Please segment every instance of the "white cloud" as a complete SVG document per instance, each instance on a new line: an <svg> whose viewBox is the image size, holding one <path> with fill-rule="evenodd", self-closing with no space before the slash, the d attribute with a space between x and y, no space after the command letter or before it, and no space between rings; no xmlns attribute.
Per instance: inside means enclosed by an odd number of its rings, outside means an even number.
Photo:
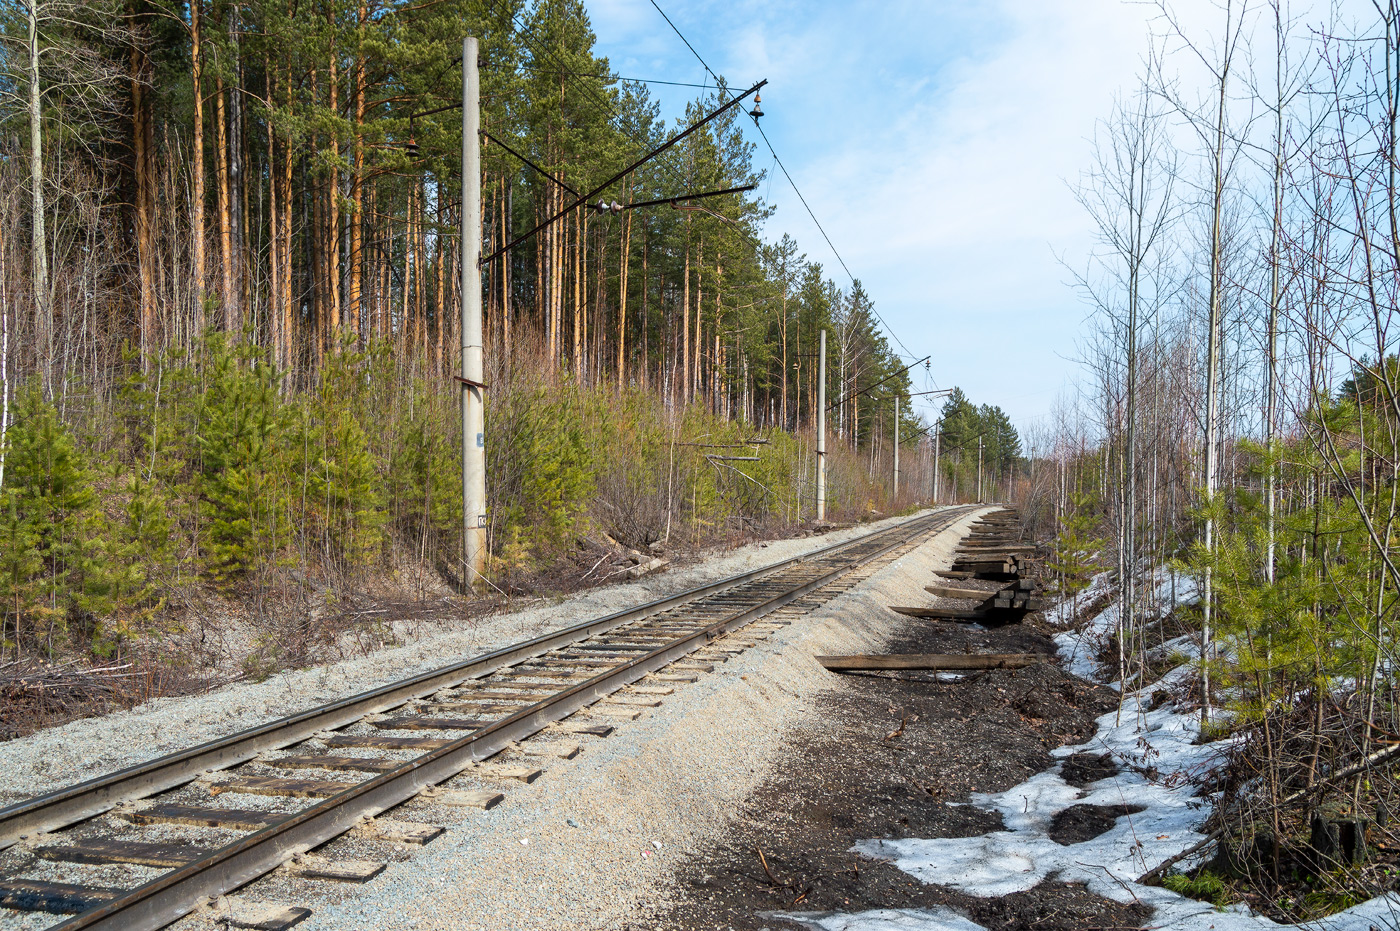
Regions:
<svg viewBox="0 0 1400 931"><path fill-rule="evenodd" d="M767 77L764 128L850 268L876 300L877 308L912 352L935 354L934 376L941 385L960 384L976 401L1000 404L1020 422L1048 412L1058 387L1078 373L1070 357L1085 314L1055 254L1080 262L1093 241L1090 226L1068 186L1088 163L1096 121L1109 113L1115 91L1132 86L1145 49L1152 6L1118 0L1001 0L997 3L740 0L735 2L663 0L662 6L711 65L737 83ZM595 0L589 5L601 45L619 69L654 68L643 76L693 81L704 72L647 0ZM838 264L779 173L767 185L778 208L769 235L788 232L843 285ZM1216 22L1220 10L1207 0L1178 3L1194 31ZM676 113L687 94L659 88ZM760 148L755 163L767 169L772 161L755 133Z"/></svg>

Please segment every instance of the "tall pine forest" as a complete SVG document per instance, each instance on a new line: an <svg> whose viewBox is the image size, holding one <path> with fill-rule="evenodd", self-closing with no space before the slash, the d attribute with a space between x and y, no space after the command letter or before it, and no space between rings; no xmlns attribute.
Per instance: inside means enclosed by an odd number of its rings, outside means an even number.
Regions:
<svg viewBox="0 0 1400 931"><path fill-rule="evenodd" d="M0 651L7 662L89 656L154 658L198 671L212 629L250 673L311 660L363 599L440 600L463 591L459 392L461 37L481 37L483 254L490 255L725 101L728 87L697 94L681 119L668 123L645 85L615 78L579 0L307 3L258 0L8 0L0 5L0 334L4 409L0 424ZM765 242L759 226L773 211L756 191L620 213L580 207L484 266L490 586L496 596L599 581L602 550L695 547L794 526L813 517L817 339L827 330L831 516L838 521L894 512L929 498L928 454L891 500L895 395L910 391L905 364L878 332L871 299L857 281L837 283L788 236ZM605 199L626 204L745 186L763 180L743 108L735 108L606 190ZM910 457L931 438L904 403L901 426ZM947 479L970 495L975 460L952 455Z"/></svg>

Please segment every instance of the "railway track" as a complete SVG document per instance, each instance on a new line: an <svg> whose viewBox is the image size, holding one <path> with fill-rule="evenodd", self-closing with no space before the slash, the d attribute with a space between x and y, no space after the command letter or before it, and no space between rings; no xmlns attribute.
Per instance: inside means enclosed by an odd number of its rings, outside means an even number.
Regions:
<svg viewBox="0 0 1400 931"><path fill-rule="evenodd" d="M576 754L578 735L607 736L616 721L635 717L678 684L685 683L842 592L904 551L962 518L971 508L961 506L920 516L883 530L485 654L0 809L0 928L23 913L69 916L53 929L157 929L217 900L225 924L274 930L292 926L310 913L302 908L218 899L279 868L311 879L367 881L384 868L384 862L339 860L312 853L330 841L347 834L409 844L425 844L444 829L382 816L414 798L442 806L490 808L504 797L484 784L534 780L540 770L514 761ZM101 883L115 865L140 883L130 888Z"/></svg>

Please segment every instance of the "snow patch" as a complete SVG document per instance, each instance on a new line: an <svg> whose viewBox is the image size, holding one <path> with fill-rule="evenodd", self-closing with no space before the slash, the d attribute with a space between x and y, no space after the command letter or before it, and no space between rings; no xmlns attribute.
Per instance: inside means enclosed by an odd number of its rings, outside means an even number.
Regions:
<svg viewBox="0 0 1400 931"><path fill-rule="evenodd" d="M930 909L882 909L851 914L831 913L781 913L775 916L795 921L818 931L987 931L984 927L973 922L950 908L940 906Z"/></svg>
<svg viewBox="0 0 1400 931"><path fill-rule="evenodd" d="M1002 793L974 794L969 804L1000 814L1006 829L978 837L938 839L882 839L859 842L854 851L889 862L918 879L986 898L1027 891L1046 879L1084 883L1094 893L1125 904L1137 902L1153 907L1152 926L1193 931L1242 931L1286 927L1315 931L1369 931L1374 928L1400 928L1400 895L1381 896L1324 919L1297 925L1280 925L1239 905L1220 908L1156 887L1138 884L1134 879L1204 839L1197 829L1208 814L1208 800L1197 796L1192 780L1220 763L1219 745L1198 745L1199 724L1197 716L1149 706L1155 691L1191 673L1182 666L1155 684L1124 695L1120 710L1099 717L1096 735L1084 744L1059 748L1052 755L1063 758L1078 752L1110 753L1120 765L1120 773L1078 789L1063 781L1060 764ZM963 924L948 924L947 915L905 910L801 918L822 931L938 930L978 928L953 912ZM1144 807L1140 813L1118 817L1113 827L1097 837L1066 847L1048 838L1054 815L1076 804ZM1117 626L1119 605L1115 602L1079 630L1067 630L1055 637L1072 673L1094 679L1099 667L1093 658ZM1160 617L1174 607L1197 601L1195 581L1163 568L1154 573L1146 601ZM1078 601L1081 605L1108 592L1107 574L1096 576ZM1163 645L1164 654L1198 655L1198 646L1188 637ZM1074 622L1073 605L1063 603L1045 615L1064 627Z"/></svg>

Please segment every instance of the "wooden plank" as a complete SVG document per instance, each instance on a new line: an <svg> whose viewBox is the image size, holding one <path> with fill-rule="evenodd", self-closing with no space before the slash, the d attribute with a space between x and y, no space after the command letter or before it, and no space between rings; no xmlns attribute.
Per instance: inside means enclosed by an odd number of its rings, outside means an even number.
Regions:
<svg viewBox="0 0 1400 931"><path fill-rule="evenodd" d="M574 759L581 751L581 746L577 743L548 741L541 743L528 742L519 746L516 750L524 756L541 757L548 756L563 759Z"/></svg>
<svg viewBox="0 0 1400 931"><path fill-rule="evenodd" d="M367 735L337 735L323 740L327 746L349 748L366 748L392 750L414 750L431 751L445 746L453 741L447 738L415 737L396 736L376 734Z"/></svg>
<svg viewBox="0 0 1400 931"><path fill-rule="evenodd" d="M371 722L375 727L388 730L476 730L490 722L480 720L422 715L404 715Z"/></svg>
<svg viewBox="0 0 1400 931"><path fill-rule="evenodd" d="M290 818L291 814L263 811L166 804L120 813L123 818L139 825L172 824L216 828L238 831L257 831Z"/></svg>
<svg viewBox="0 0 1400 931"><path fill-rule="evenodd" d="M634 707L660 707L663 703L659 700L642 696L630 697L623 695L613 695L606 698L602 701L612 705Z"/></svg>
<svg viewBox="0 0 1400 931"><path fill-rule="evenodd" d="M374 818L353 828L351 833L356 836L396 843L410 844L420 846L425 845L445 833L445 828L435 825L418 822L386 818Z"/></svg>
<svg viewBox="0 0 1400 931"><path fill-rule="evenodd" d="M528 706L531 702L525 701L510 703L498 703L492 704L481 702L455 701L435 704L426 709L435 714L447 714L468 715L478 718L503 716Z"/></svg>
<svg viewBox="0 0 1400 931"><path fill-rule="evenodd" d="M161 842L157 843L117 840L106 838L88 838L75 845L55 845L35 847L33 851L38 856L51 860L90 864L109 864L122 863L161 868L179 868L210 854L210 849L176 842Z"/></svg>
<svg viewBox="0 0 1400 931"><path fill-rule="evenodd" d="M544 772L537 768L504 764L481 764L467 771L471 775L487 778L509 779L521 781L527 784L534 783Z"/></svg>
<svg viewBox="0 0 1400 931"><path fill-rule="evenodd" d="M581 722L564 721L553 725L554 730L565 733L603 737L610 736L616 729L610 725L592 724Z"/></svg>
<svg viewBox="0 0 1400 931"><path fill-rule="evenodd" d="M1008 572L1013 570L1015 563L1010 559L997 558L989 559L960 555L955 558L954 566L964 571L970 571L977 572L981 571Z"/></svg>
<svg viewBox="0 0 1400 931"><path fill-rule="evenodd" d="M491 701L514 702L525 704L533 703L557 691L554 687L547 685L526 686L521 685L522 691L506 691L466 690L460 694L460 699L467 701Z"/></svg>
<svg viewBox="0 0 1400 931"><path fill-rule="evenodd" d="M359 860L336 860L304 853L283 864L283 869L290 874L305 878L360 883L367 882L382 873L388 864L383 861Z"/></svg>
<svg viewBox="0 0 1400 931"><path fill-rule="evenodd" d="M313 913L307 908L235 897L222 896L195 912L200 916L205 917L217 925L235 928L250 929L254 931L286 931L303 921Z"/></svg>
<svg viewBox="0 0 1400 931"><path fill-rule="evenodd" d="M962 571L953 570L949 571L940 571L936 570L934 574L942 578L953 580L967 580L973 578L973 573Z"/></svg>
<svg viewBox="0 0 1400 931"><path fill-rule="evenodd" d="M434 804L452 807L466 807L486 810L492 808L504 800L505 796L501 793L488 790L474 790L450 789L436 786L423 789L417 797Z"/></svg>
<svg viewBox="0 0 1400 931"><path fill-rule="evenodd" d="M637 720L642 712L627 708L611 708L595 704L583 709L583 713L624 720Z"/></svg>
<svg viewBox="0 0 1400 931"><path fill-rule="evenodd" d="M246 776L232 781L212 784L208 790L214 795L230 793L307 798L327 798L351 788L354 784L334 781L312 779Z"/></svg>
<svg viewBox="0 0 1400 931"><path fill-rule="evenodd" d="M267 765L282 769L315 769L382 773L389 771L402 765L402 761L390 760L380 758L339 755L305 755L263 760Z"/></svg>
<svg viewBox="0 0 1400 931"><path fill-rule="evenodd" d="M919 618L970 621L980 620L985 617L986 613L980 610L973 610L931 607L905 606L889 606L891 610L903 615Z"/></svg>
<svg viewBox="0 0 1400 931"><path fill-rule="evenodd" d="M966 588L958 588L950 586L929 585L924 587L926 591L936 596L946 598L982 601L996 593L994 591Z"/></svg>
<svg viewBox="0 0 1400 931"><path fill-rule="evenodd" d="M21 911L40 912L51 914L75 914L107 903L122 894L122 890L105 887L91 887L58 882L20 879L0 880L0 907Z"/></svg>
<svg viewBox="0 0 1400 931"><path fill-rule="evenodd" d="M907 654L831 656L816 656L817 661L829 670L926 670L939 671L974 670L1004 668L1019 668L1049 662L1051 658L1050 654L1018 653L1014 654Z"/></svg>

